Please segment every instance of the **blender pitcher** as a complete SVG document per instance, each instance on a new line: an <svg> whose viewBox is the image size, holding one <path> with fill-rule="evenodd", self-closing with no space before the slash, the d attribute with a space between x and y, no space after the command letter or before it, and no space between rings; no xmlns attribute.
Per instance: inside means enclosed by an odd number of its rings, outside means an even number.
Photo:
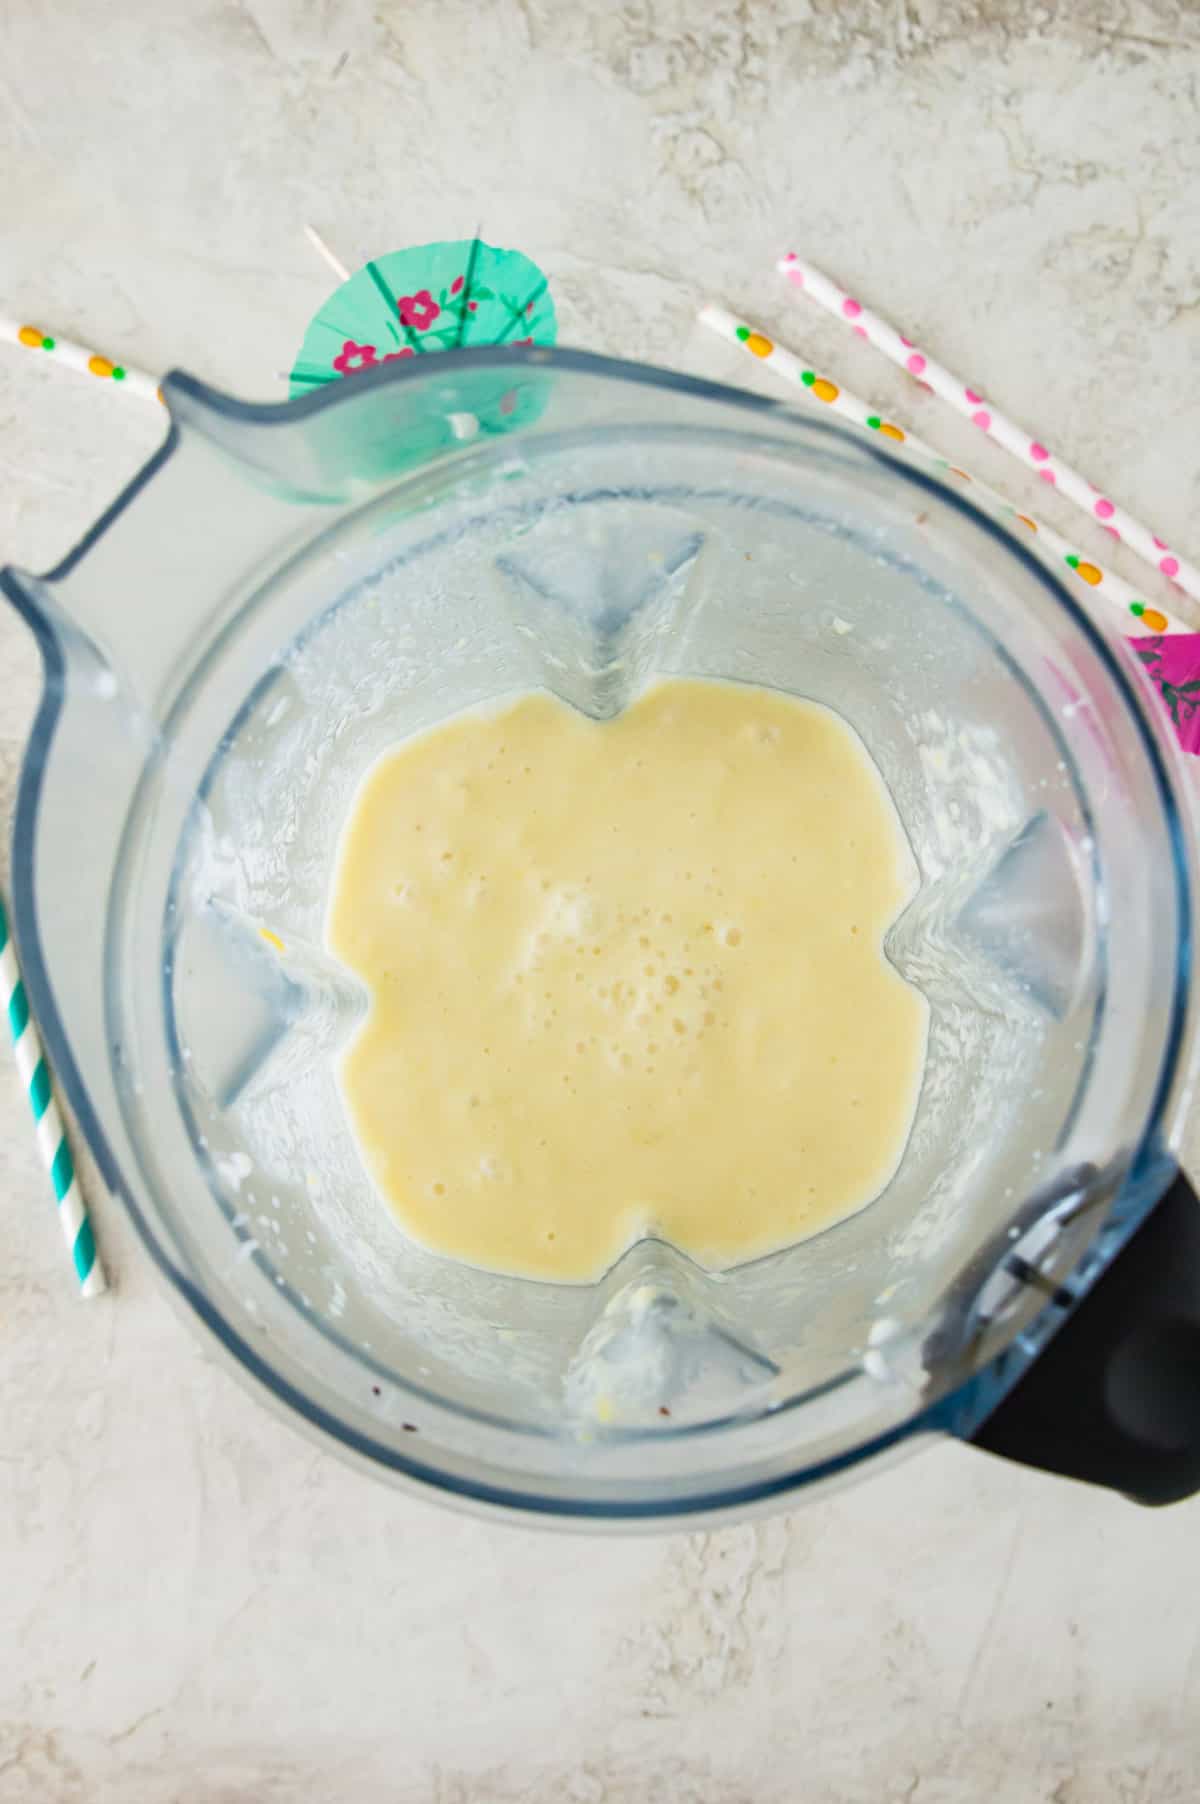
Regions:
<svg viewBox="0 0 1200 1804"><path fill-rule="evenodd" d="M948 1432L1160 1502L1200 1486L1200 1210L1176 1173L1173 1148L1189 1084L1191 918L1196 868L1171 749L1142 676L1038 562L962 499L892 451L776 404L694 380L576 353L510 350L443 355L366 373L284 406L245 405L173 375L167 442L76 551L45 579L6 570L2 584L41 642L46 689L22 776L15 833L15 917L30 993L58 1071L103 1173L177 1297L269 1400L372 1470L490 1508L598 1524L695 1518L762 1504L927 1435ZM594 1286L492 1276L411 1242L371 1185L347 1125L335 1069L370 1000L322 944L335 847L359 780L384 748L461 710L541 687L597 719L613 716L648 680L669 674L757 682L830 705L859 732L891 791L920 870L920 890L888 935L886 955L930 1001L929 1057L910 1142L880 1199L807 1243L716 1275L654 1238L639 1242Z"/></svg>

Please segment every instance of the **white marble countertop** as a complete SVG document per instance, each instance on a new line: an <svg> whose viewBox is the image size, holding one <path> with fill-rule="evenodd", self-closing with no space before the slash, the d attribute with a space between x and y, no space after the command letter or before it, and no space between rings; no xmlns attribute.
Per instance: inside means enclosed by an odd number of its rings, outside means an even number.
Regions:
<svg viewBox="0 0 1200 1804"><path fill-rule="evenodd" d="M86 1307L75 1300L15 1078L0 1065L0 1804L236 1804L317 1797L360 1804L950 1804L1171 1804L1200 1787L1200 1503L1157 1514L948 1445L776 1521L707 1535L607 1542L524 1532L457 1518L374 1485L313 1450L230 1381L164 1302L121 1214L101 1197L94 1206L114 1293ZM931 343L1167 535L1199 550L1200 238L1197 229L1199 28L1189 0L762 0L573 0L173 0L9 0L0 17L0 305L156 370L174 362L246 394L271 395L329 282L299 233L311 219L352 263L371 252L473 230L528 250L551 274L564 340L768 387L769 378L691 324L705 297L749 309L952 447L968 434L785 291L770 271L781 248L804 248ZM162 421L127 399L5 350L0 353L0 556L39 568L58 558L153 446ZM18 759L38 688L34 653L15 617L0 611L0 827L8 828ZM1030 498L1022 478L973 434L980 470Z"/></svg>

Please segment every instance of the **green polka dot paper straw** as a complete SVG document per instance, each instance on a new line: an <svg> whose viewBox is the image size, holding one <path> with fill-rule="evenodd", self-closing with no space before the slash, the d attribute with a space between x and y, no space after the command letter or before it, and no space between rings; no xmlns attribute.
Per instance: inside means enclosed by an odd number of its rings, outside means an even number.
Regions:
<svg viewBox="0 0 1200 1804"><path fill-rule="evenodd" d="M1033 536L1050 562L1062 562L1080 582L1112 604L1119 612L1126 637L1161 634L1188 634L1193 631L1163 609L1145 600L1136 589L1111 571L1102 568L1042 522L1018 510L1007 498L947 459L882 412L845 389L760 329L711 304L700 311L699 321L768 366L796 394L815 401L871 433L896 444L903 444L942 476L971 486L972 494L981 505L1012 529L1021 528Z"/></svg>
<svg viewBox="0 0 1200 1804"><path fill-rule="evenodd" d="M927 352L843 290L818 268L792 252L778 261L779 271L803 294L862 337L998 443L1049 486L1068 497L1113 538L1126 544L1165 579L1200 601L1200 572L1120 505L1105 495L1056 453L999 411L992 401L954 375Z"/></svg>
<svg viewBox="0 0 1200 1804"><path fill-rule="evenodd" d="M0 339L40 355L46 355L76 372L103 382L137 398L160 406L164 404L159 384L152 376L138 369L118 363L71 341L47 332L35 325L20 322L0 315Z"/></svg>
<svg viewBox="0 0 1200 1804"><path fill-rule="evenodd" d="M3 902L0 898L0 1005L6 1009L19 1076L33 1111L38 1144L57 1202L60 1223L83 1297L95 1297L106 1290L105 1275L97 1253L93 1232L76 1176L72 1157L54 1095L49 1070L33 1023Z"/></svg>

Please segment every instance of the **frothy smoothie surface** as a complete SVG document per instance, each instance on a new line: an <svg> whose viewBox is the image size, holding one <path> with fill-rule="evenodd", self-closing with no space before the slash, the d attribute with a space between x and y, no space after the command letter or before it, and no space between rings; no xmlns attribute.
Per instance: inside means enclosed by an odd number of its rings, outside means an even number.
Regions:
<svg viewBox="0 0 1200 1804"><path fill-rule="evenodd" d="M830 710L751 685L672 679L650 690L616 719L597 724L543 693L456 718L389 751L365 776L343 836L328 919L329 948L369 986L373 1006L339 1068L345 1103L366 1166L407 1232L426 1246L481 1267L550 1280L595 1280L637 1237L653 1231L709 1267L725 1268L811 1236L874 1199L894 1174L910 1130L924 1062L928 1005L883 957L883 934L915 889L915 866L892 802L861 740Z"/></svg>

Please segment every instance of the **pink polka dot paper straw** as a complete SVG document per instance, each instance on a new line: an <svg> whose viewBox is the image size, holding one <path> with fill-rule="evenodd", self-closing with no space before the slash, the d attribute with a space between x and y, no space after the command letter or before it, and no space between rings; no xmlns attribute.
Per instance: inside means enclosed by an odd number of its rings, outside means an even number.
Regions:
<svg viewBox="0 0 1200 1804"><path fill-rule="evenodd" d="M1115 538L1129 546L1158 573L1200 601L1200 572L1119 505L1101 492L1049 448L999 411L991 400L962 381L888 323L838 287L829 277L793 252L779 260L778 270L809 298L865 338L893 362L910 373L1044 480L1064 494Z"/></svg>
<svg viewBox="0 0 1200 1804"><path fill-rule="evenodd" d="M1119 610L1122 630L1129 638L1144 635L1189 634L1193 631L1164 610L1146 601L1132 585L1088 559L1072 544L1043 523L1017 509L1007 498L954 464L883 412L846 390L799 355L775 342L765 331L714 305L707 305L697 315L701 323L765 364L791 389L794 397L812 400L892 445L902 444L944 479L970 485L972 498L1012 530L1027 533L1050 563L1065 564L1079 581Z"/></svg>

